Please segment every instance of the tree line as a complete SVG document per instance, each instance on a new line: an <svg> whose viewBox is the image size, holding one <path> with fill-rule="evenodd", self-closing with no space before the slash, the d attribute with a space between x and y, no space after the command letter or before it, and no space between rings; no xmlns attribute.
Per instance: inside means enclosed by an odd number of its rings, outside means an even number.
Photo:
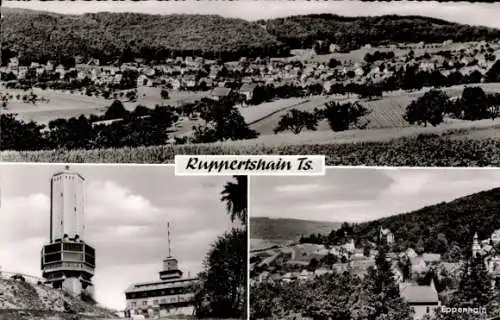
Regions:
<svg viewBox="0 0 500 320"><path fill-rule="evenodd" d="M17 119L15 114L1 114L0 119L0 125L2 129L1 142L1 150L42 150L63 149L67 150L76 149L92 149L164 145L172 141L169 133L175 123L183 116L197 117L205 122L193 126L193 137L175 138L174 142L180 144L188 142L196 143L229 140L250 139L258 136L257 132L250 129L236 107L232 97L218 101L204 98L184 111L182 107L158 106L152 109L139 105L132 111L126 110L120 101L115 100L102 116L95 115L74 117L67 119L58 119L50 121L47 125L42 125L32 121L27 122Z"/></svg>
<svg viewBox="0 0 500 320"><path fill-rule="evenodd" d="M490 41L500 39L500 31L492 28L463 25L429 17L388 15L375 17L347 17L331 14L313 14L257 21L266 26L267 31L292 48L297 49L311 49L318 40L328 41L337 45L340 52L347 52L357 49L364 45L369 44L373 46L395 43L440 43L450 39L456 42L478 41L483 40Z"/></svg>

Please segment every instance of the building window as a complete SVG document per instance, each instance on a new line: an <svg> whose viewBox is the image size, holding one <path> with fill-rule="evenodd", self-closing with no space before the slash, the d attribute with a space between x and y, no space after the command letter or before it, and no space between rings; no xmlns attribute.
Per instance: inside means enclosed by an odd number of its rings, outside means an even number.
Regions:
<svg viewBox="0 0 500 320"><path fill-rule="evenodd" d="M429 313L430 311L430 307L426 307L426 313Z"/></svg>
<svg viewBox="0 0 500 320"><path fill-rule="evenodd" d="M131 302L131 306L134 307L136 307L137 303L136 305L136 302Z"/></svg>
<svg viewBox="0 0 500 320"><path fill-rule="evenodd" d="M166 299L162 298L164 299L161 299L161 303L164 304L166 303Z"/></svg>
<svg viewBox="0 0 500 320"><path fill-rule="evenodd" d="M146 300L142 302L143 307L144 306L147 306L147 300Z"/></svg>
<svg viewBox="0 0 500 320"><path fill-rule="evenodd" d="M158 300L153 300L153 305L158 305Z"/></svg>

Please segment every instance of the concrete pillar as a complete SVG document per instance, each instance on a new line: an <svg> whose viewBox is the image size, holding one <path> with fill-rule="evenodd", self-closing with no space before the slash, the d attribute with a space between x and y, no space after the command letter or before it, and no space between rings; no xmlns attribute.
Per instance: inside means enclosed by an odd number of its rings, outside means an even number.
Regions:
<svg viewBox="0 0 500 320"><path fill-rule="evenodd" d="M66 278L62 283L62 288L69 293L74 296L78 296L82 292L82 288L81 281L77 278Z"/></svg>

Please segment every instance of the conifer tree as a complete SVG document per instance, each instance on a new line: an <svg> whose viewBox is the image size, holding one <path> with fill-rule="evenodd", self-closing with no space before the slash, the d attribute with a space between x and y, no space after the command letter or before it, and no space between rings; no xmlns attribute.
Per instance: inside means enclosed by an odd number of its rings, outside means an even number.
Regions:
<svg viewBox="0 0 500 320"><path fill-rule="evenodd" d="M491 279L488 273L483 257L479 256L477 257L472 257L471 260L465 263L462 272L462 278L459 285L459 289L458 298L460 299L461 303L467 306L474 307L486 306L493 300L493 292Z"/></svg>

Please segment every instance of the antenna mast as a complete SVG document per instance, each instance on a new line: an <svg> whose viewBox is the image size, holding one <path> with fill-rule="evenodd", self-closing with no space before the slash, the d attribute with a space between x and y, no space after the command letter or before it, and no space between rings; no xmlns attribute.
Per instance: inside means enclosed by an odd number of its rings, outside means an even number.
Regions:
<svg viewBox="0 0 500 320"><path fill-rule="evenodd" d="M167 226L168 242L168 257L171 257L171 249L170 232L170 224L171 223L167 222Z"/></svg>

